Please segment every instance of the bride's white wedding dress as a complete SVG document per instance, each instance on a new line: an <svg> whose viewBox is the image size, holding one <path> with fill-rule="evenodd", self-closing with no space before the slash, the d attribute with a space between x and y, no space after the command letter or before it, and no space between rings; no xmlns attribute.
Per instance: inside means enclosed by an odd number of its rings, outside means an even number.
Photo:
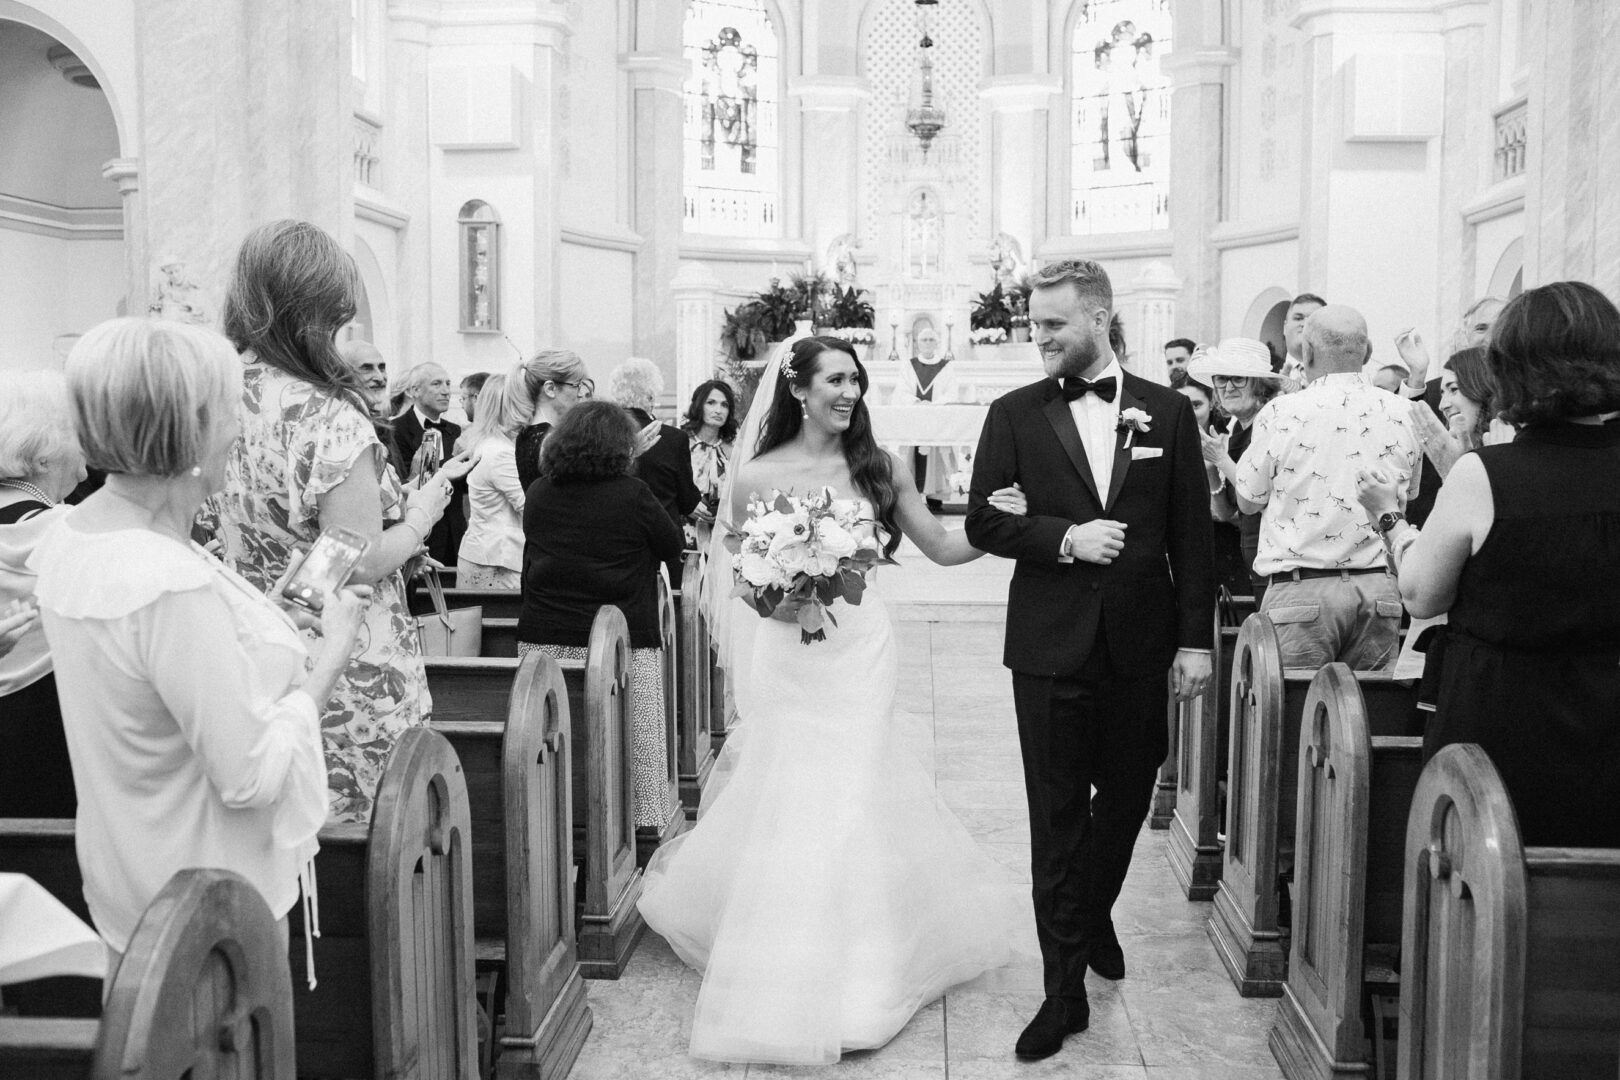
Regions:
<svg viewBox="0 0 1620 1080"><path fill-rule="evenodd" d="M834 1063L844 1051L882 1046L922 1007L950 987L1006 961L1018 898L1004 871L980 850L956 817L937 799L925 748L898 730L893 708L897 678L896 646L888 611L871 587L858 607L838 601L826 641L802 645L797 624L762 619L740 605L734 618L754 621L752 647L734 659L734 687L741 723L727 742L696 827L657 852L647 871L640 908L649 926L665 938L684 961L705 973L693 1020L690 1053L705 1059L799 1064Z"/></svg>

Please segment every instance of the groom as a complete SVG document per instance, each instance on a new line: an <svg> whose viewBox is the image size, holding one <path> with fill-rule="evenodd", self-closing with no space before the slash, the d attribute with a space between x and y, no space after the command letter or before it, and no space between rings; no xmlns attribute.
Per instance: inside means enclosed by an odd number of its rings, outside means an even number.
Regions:
<svg viewBox="0 0 1620 1080"><path fill-rule="evenodd" d="M1009 592L1004 663L1010 669L1030 814L1034 903L1047 998L1016 1044L1019 1058L1047 1058L1090 1022L1084 979L1087 966L1109 980L1124 977L1124 959L1111 919L1160 764L1167 755L1166 673L1179 700L1198 696L1210 680L1214 592L1210 498L1191 404L1178 392L1123 372L1108 343L1113 291L1106 272L1093 261L1073 260L1050 265L1035 275L1029 305L1031 329L1049 378L1006 394L990 407L976 453L966 532L975 547L1017 561ZM1028 516L1008 515L987 503L991 491L1020 482L1028 499Z"/></svg>

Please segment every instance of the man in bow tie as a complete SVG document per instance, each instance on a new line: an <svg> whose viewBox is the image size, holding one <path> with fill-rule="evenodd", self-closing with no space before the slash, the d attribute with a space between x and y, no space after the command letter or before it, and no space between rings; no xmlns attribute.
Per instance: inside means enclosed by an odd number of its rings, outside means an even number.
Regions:
<svg viewBox="0 0 1620 1080"><path fill-rule="evenodd" d="M395 463L401 477L413 483L420 464L417 459L426 430L438 430L441 436L445 460L451 456L461 433L461 426L443 418L451 401L452 383L448 372L438 364L427 362L416 366L407 373L403 384L408 406L394 421ZM459 562L459 547L466 528L466 517L463 502L465 479L458 481L449 507L434 528L427 541L429 555L442 564L453 567Z"/></svg>
<svg viewBox="0 0 1620 1080"><path fill-rule="evenodd" d="M1004 663L1010 668L1030 813L1033 891L1047 999L1016 1043L1018 1057L1035 1060L1058 1052L1066 1035L1084 1030L1090 1020L1084 981L1087 967L1108 979L1124 977L1124 957L1111 918L1168 744L1166 674L1178 699L1196 698L1209 684L1215 588L1209 498L1196 423L1185 395L1124 372L1108 342L1113 292L1106 272L1093 261L1055 263L1036 274L1029 303L1031 329L1049 378L1006 394L990 407L976 453L966 532L975 547L1017 561L1008 600ZM990 492L1018 482L1028 496L1028 516L1008 515L988 503Z"/></svg>

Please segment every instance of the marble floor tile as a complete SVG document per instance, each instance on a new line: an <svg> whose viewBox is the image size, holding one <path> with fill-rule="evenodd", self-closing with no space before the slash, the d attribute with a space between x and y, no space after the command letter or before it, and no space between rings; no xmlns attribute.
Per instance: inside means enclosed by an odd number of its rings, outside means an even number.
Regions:
<svg viewBox="0 0 1620 1080"><path fill-rule="evenodd" d="M990 809L1014 810L1026 807L1025 787L1021 781L966 780L940 780L935 787L946 804L954 809Z"/></svg>
<svg viewBox="0 0 1620 1080"><path fill-rule="evenodd" d="M988 756L954 752L935 743L934 750L937 763L936 776L937 780L974 780L1013 781L1023 784L1024 774L1021 758L1013 755L992 755Z"/></svg>
<svg viewBox="0 0 1620 1080"><path fill-rule="evenodd" d="M1128 977L1119 986L1146 1065L1270 1065L1274 1062L1266 1041L1277 1011L1277 999L1243 999L1223 976L1217 979L1209 975L1159 983Z"/></svg>
<svg viewBox="0 0 1620 1080"><path fill-rule="evenodd" d="M1076 1040L1084 1039L1083 1035L1071 1036L1063 1051L1051 1058L1037 1062L1023 1062L1010 1057L1008 1061L952 1061L948 1080L1016 1080L1054 1078L1065 1080L1144 1080L1148 1073L1143 1066L1095 1064L1074 1060L1071 1049Z"/></svg>
<svg viewBox="0 0 1620 1080"><path fill-rule="evenodd" d="M1029 838L1027 809L963 809L955 811L958 817L977 840L989 843L1029 843Z"/></svg>
<svg viewBox="0 0 1620 1080"><path fill-rule="evenodd" d="M1029 843L994 843L981 841L979 847L1007 871L1013 881L1027 886L1032 881L1031 872L1031 853Z"/></svg>

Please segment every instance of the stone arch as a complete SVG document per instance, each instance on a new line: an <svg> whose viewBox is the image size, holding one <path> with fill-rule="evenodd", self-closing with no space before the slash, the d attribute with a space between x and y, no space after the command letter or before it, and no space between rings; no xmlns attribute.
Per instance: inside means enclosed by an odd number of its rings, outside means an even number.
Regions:
<svg viewBox="0 0 1620 1080"><path fill-rule="evenodd" d="M15 0L0 0L0 21L16 22L49 35L73 51L95 76L111 110L119 144L119 157L135 157L139 151L138 95L133 35L135 20L131 0L103 0L91 10L86 6L83 35L32 5Z"/></svg>
<svg viewBox="0 0 1620 1080"><path fill-rule="evenodd" d="M354 239L354 257L360 280L361 296L357 298L357 314L352 326L364 323L364 330L359 333L372 342L387 359L393 360L398 357L396 336L394 330L391 299L381 263L372 247L364 238L357 235Z"/></svg>
<svg viewBox="0 0 1620 1080"><path fill-rule="evenodd" d="M1283 324L1293 295L1280 287L1272 286L1261 292L1250 305L1241 324L1241 335L1262 341L1274 350L1274 356L1281 356L1286 354L1283 333Z"/></svg>
<svg viewBox="0 0 1620 1080"><path fill-rule="evenodd" d="M1484 295L1498 297L1506 300L1511 299L1523 291L1524 253L1524 242L1522 237L1517 237L1508 244L1498 259Z"/></svg>

